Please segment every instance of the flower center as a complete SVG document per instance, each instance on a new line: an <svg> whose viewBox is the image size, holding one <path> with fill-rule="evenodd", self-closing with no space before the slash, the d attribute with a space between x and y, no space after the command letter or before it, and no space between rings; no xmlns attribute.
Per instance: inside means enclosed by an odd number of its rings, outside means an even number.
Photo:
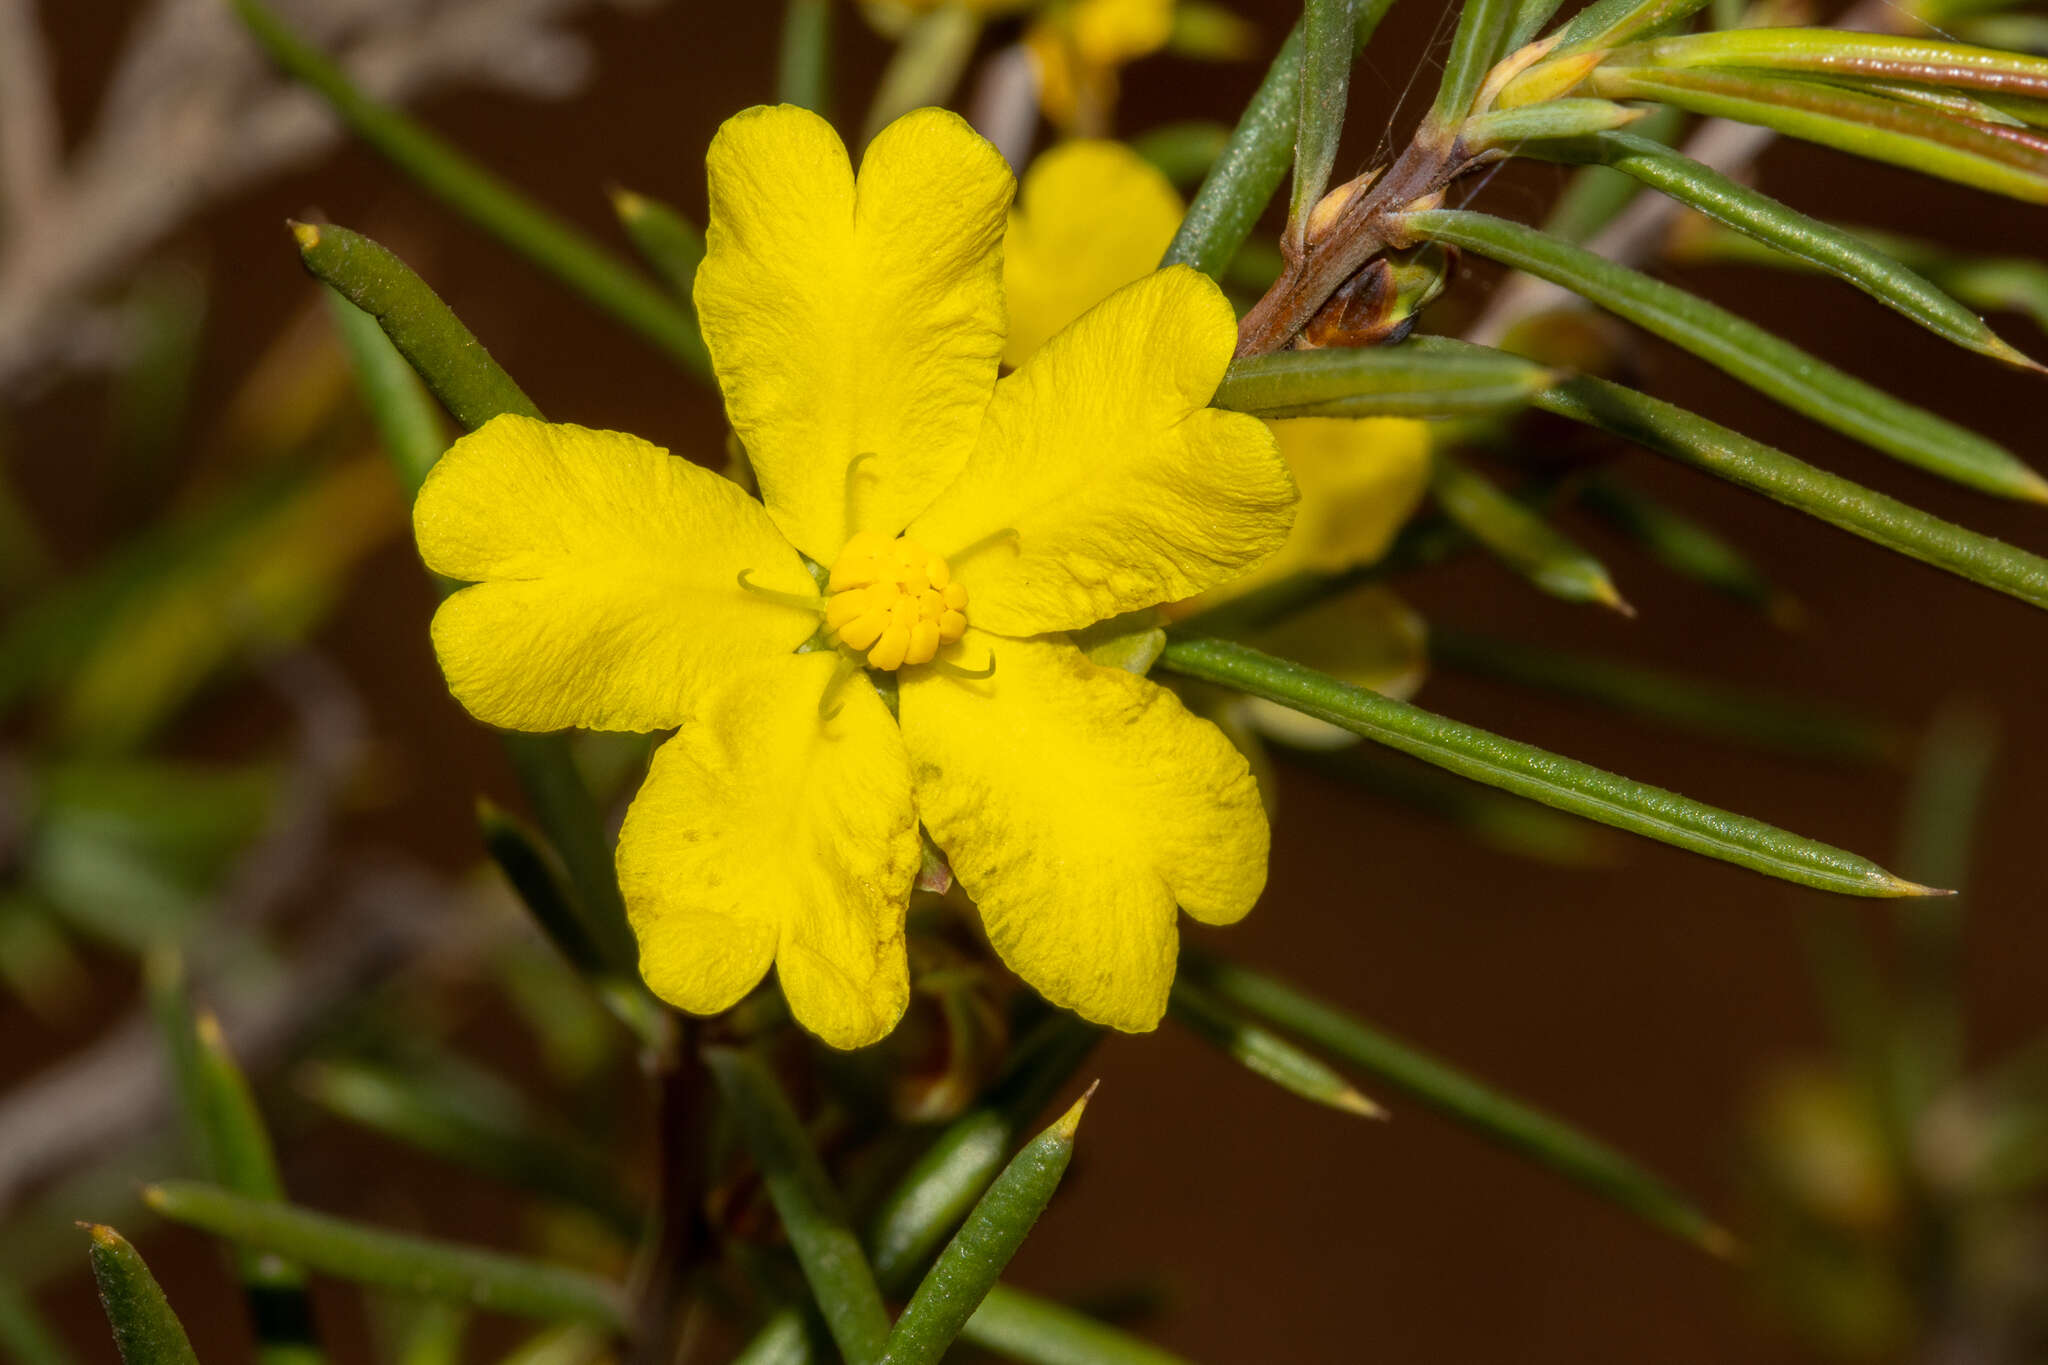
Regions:
<svg viewBox="0 0 2048 1365"><path fill-rule="evenodd" d="M849 539L830 571L825 623L840 645L865 655L869 667L885 670L932 661L941 645L959 640L966 627L967 591L953 579L947 562L907 536L892 541L876 532L862 532Z"/></svg>

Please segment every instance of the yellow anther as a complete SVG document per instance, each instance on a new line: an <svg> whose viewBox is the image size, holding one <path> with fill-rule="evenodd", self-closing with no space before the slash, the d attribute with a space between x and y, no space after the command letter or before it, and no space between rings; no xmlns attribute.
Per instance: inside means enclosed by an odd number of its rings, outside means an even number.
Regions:
<svg viewBox="0 0 2048 1365"><path fill-rule="evenodd" d="M890 540L874 532L863 532L848 539L830 572L824 620L840 645L866 656L868 667L886 670L931 662L942 645L958 641L966 629L967 590L952 577L947 561L907 536Z"/></svg>

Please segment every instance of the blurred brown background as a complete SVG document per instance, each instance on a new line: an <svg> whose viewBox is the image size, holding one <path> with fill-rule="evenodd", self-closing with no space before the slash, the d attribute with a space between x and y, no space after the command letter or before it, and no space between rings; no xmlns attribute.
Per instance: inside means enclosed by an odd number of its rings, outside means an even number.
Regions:
<svg viewBox="0 0 2048 1365"><path fill-rule="evenodd" d="M1757 1315L1738 1274L1403 1102L1379 1125L1304 1107L1170 1030L1114 1042L1098 1056L1103 1083L1068 1190L1019 1259L1017 1279L1052 1292L1148 1281L1169 1295L1156 1338L1202 1361L1791 1361L1807 1357ZM1235 955L1275 969L1616 1143L1732 1219L1740 1215L1730 1162L1742 1108L1766 1068L1821 1045L1798 922L1827 910L1821 897L1618 835L1609 869L1555 869L1476 846L1446 824L1288 767L1267 900L1226 942ZM1958 694L1981 700L2002 723L2002 752L1967 904L1973 1051L2001 1048L2043 1027L2048 809L2048 622L2024 608L1637 452L1625 466L1747 547L1809 610L1796 634L1655 571L1593 525L1575 522L1642 614L1634 621L1549 600L1479 560L1417 576L1403 590L1433 620L1838 701L1914 727ZM265 342L312 295L280 224L311 209L376 232L413 261L554 418L632 431L714 463L723 437L713 402L661 360L351 146L210 210L171 244L215 266L194 427L202 430ZM431 125L600 237L619 240L603 190L612 181L672 199L702 221L702 152L723 116L769 96L780 5L676 0L643 15L598 11L576 21L600 56L583 94L553 105L477 93L427 101ZM363 837L400 841L452 870L474 861L473 794L513 795L497 749L447 700L426 643L431 600L408 545L380 552L322 639L366 697L377 738L402 760L402 799L364 819ZM1905 778L1764 757L1446 674L1423 689L1422 705L1882 858L1893 855ZM1966 421L2042 464L2044 383L1947 348L1843 288L1814 280L1701 270L1686 278L1881 386ZM2004 252L2040 251L2045 212L1800 147L1778 146L1761 163L1760 184L1805 209ZM1767 405L1659 343L1642 345L1657 390L1840 472L2022 545L2048 550L2045 514L1940 486ZM113 533L98 396L86 381L65 381L15 415L17 475L69 561L85 560ZM1405 0L1382 29L1354 85L1352 161L1362 166L1444 18L1433 0ZM1231 118L1262 69L1155 60L1127 72L1120 132L1179 117ZM143 1244L208 1359L238 1359L247 1342L232 1287L200 1240L160 1233ZM66 110L91 108L131 6L94 0L46 6ZM295 1196L317 1208L375 1213L345 1138L286 1152ZM440 1232L485 1239L494 1227L489 1197L441 1188L430 1167L374 1158ZM0 1082L32 1074L69 1042L11 1005L0 1012ZM852 15L840 16L839 116L856 120L884 50ZM185 732L192 751L233 753L252 702L229 694L209 701ZM112 1361L81 1259L58 1302L85 1360ZM1498 212L1537 214L1557 184L1550 172L1516 172L1485 191ZM1271 40L1293 19L1290 0L1238 0ZM346 1300L323 1290L326 1326L361 1346ZM1484 284L1469 277L1439 311L1449 325ZM2048 341L2012 320L2005 333L2032 351Z"/></svg>

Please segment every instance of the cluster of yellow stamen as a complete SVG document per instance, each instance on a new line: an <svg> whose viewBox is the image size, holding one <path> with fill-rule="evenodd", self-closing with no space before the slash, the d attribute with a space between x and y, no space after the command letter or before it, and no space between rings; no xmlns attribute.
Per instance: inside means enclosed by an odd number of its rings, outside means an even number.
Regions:
<svg viewBox="0 0 2048 1365"><path fill-rule="evenodd" d="M876 532L859 532L848 541L830 570L825 623L839 643L865 655L869 666L885 670L932 661L941 645L958 641L966 628L967 590L952 579L947 562L908 537L888 538Z"/></svg>

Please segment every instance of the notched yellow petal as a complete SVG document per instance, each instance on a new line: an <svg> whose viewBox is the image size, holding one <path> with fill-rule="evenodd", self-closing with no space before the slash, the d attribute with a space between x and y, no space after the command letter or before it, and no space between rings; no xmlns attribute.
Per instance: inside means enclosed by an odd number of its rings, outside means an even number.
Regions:
<svg viewBox="0 0 2048 1365"><path fill-rule="evenodd" d="M507 728L542 731L569 727L645 731L672 727L690 717L697 695L735 666L790 652L816 628L816 608L792 604L817 597L815 583L759 505L728 481L635 437L505 414L456 442L429 474L413 509L414 531L424 560L437 573L475 583L443 602L433 621L433 642L453 694L480 720Z"/></svg>
<svg viewBox="0 0 2048 1365"><path fill-rule="evenodd" d="M909 999L902 917L922 855L901 735L871 684L842 672L836 651L788 656L734 675L712 695L698 719L661 747L623 825L618 852L620 880L648 984L663 999L693 1013L715 1013L733 1005L759 982L772 960L796 1020L835 1048L859 1047L887 1035Z"/></svg>
<svg viewBox="0 0 2048 1365"><path fill-rule="evenodd" d="M1133 674L1093 664L1063 636L1011 641L969 631L963 652L999 663L990 677L972 682L931 668L902 674L899 709L920 815L979 910L994 946L1008 965L1049 999L1094 1021L1133 1032L1154 1028L1164 1010L1177 956L1176 903L1205 923L1231 923L1249 910L1264 885L1268 848L1267 821L1247 762L1213 725L1190 714L1168 690Z"/></svg>

